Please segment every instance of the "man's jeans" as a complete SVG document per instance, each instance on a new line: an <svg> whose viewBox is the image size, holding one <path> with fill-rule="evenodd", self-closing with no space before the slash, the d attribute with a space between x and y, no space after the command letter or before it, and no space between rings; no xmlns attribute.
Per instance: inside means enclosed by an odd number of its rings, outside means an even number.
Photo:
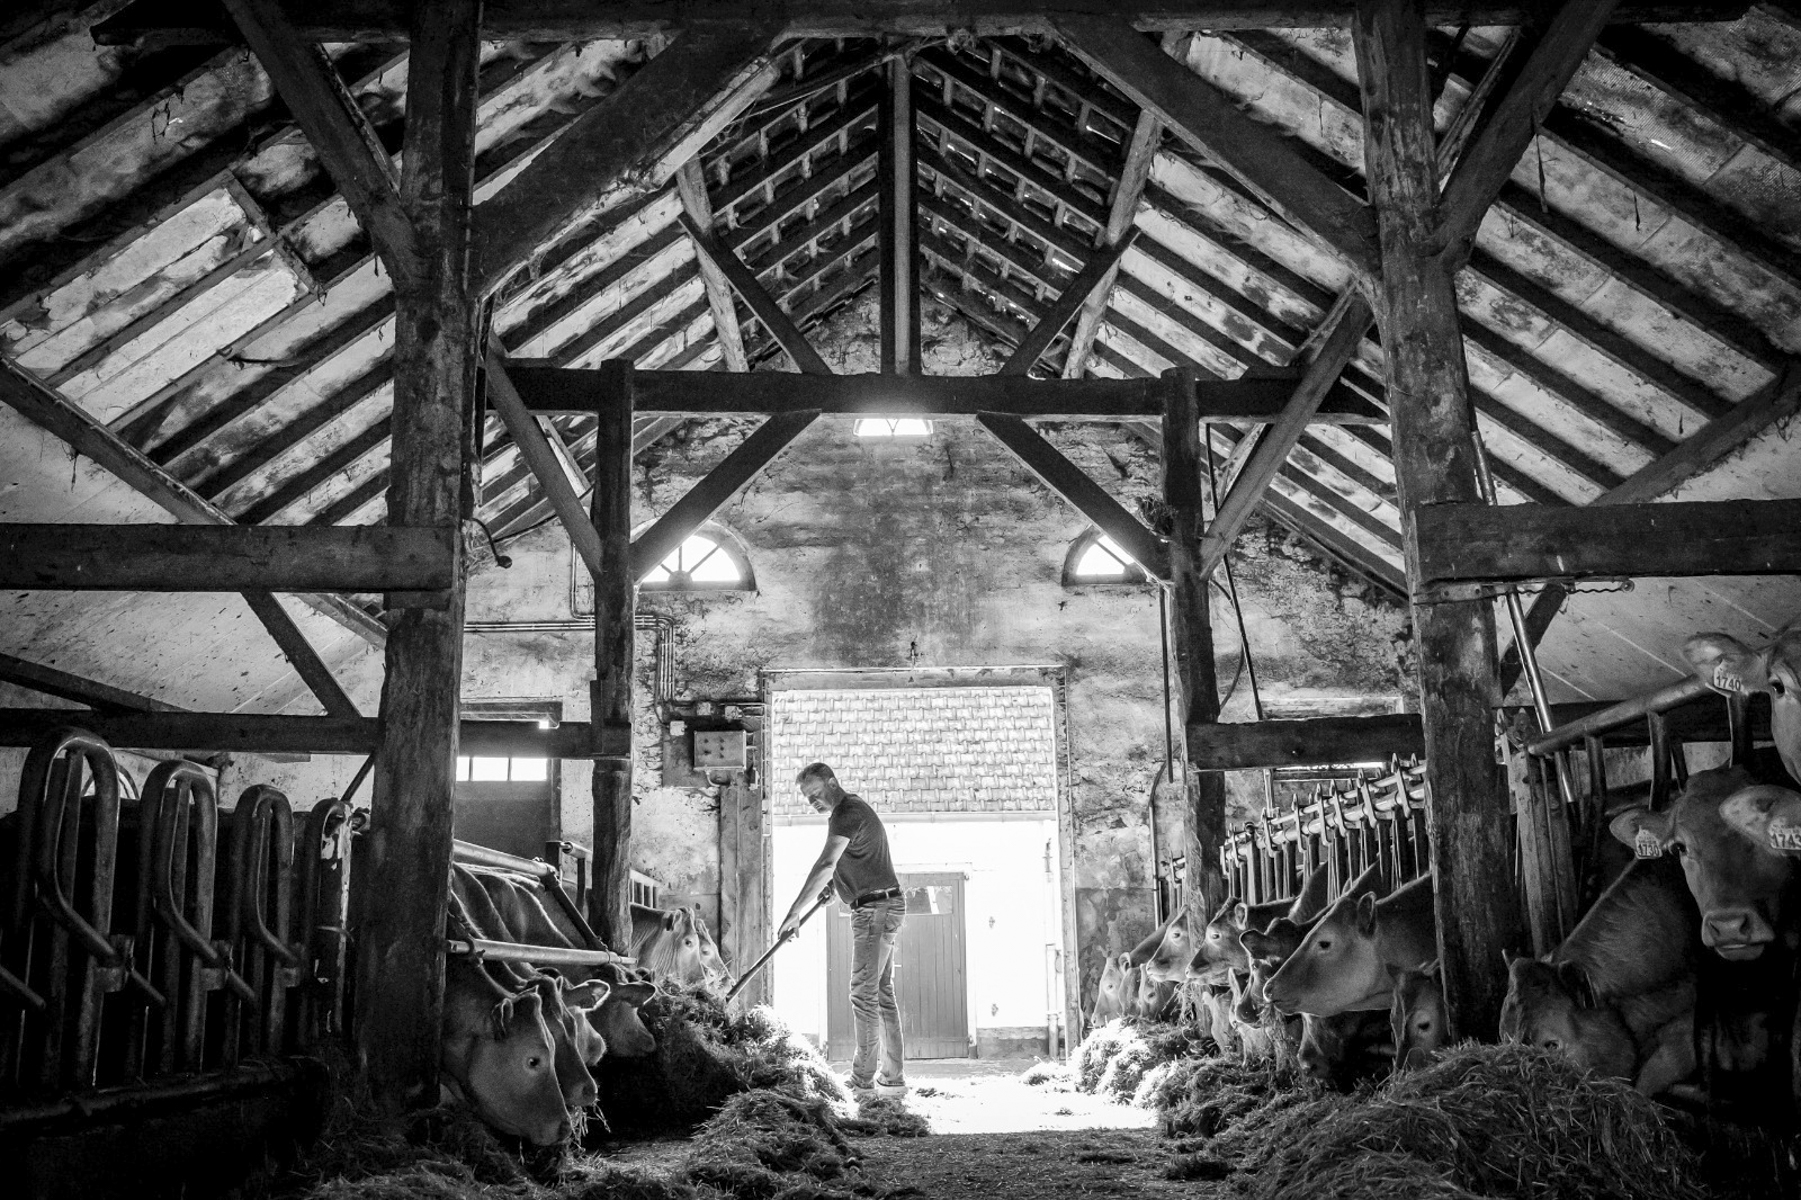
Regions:
<svg viewBox="0 0 1801 1200"><path fill-rule="evenodd" d="M904 896L877 901L851 911L852 935L852 967L850 994L857 1044L851 1075L852 1088L868 1088L874 1081L889 1085L903 1083L903 1054L900 1016L894 988L895 944L905 916ZM875 1075L878 1041L880 1045L880 1072Z"/></svg>

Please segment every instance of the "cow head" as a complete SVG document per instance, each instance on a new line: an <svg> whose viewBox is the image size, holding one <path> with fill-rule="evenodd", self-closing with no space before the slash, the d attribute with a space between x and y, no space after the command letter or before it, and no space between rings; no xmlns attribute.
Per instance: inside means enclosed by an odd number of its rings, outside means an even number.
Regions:
<svg viewBox="0 0 1801 1200"><path fill-rule="evenodd" d="M1790 856L1801 856L1801 794L1779 787L1761 785L1739 790L1722 802L1719 813L1725 822L1758 844L1773 852Z"/></svg>
<svg viewBox="0 0 1801 1200"><path fill-rule="evenodd" d="M553 974L540 974L533 981L553 1043L555 1072L567 1109L574 1110L589 1107L598 1101L598 1089L591 1070L608 1051L605 1037L591 1025L591 1015L605 1003L612 988L607 982L598 979L575 985Z"/></svg>
<svg viewBox="0 0 1801 1200"><path fill-rule="evenodd" d="M1106 957L1098 984L1094 1003L1090 1015L1090 1027L1097 1027L1128 1012L1130 998L1126 990L1128 975L1132 971L1129 954L1122 953Z"/></svg>
<svg viewBox="0 0 1801 1200"><path fill-rule="evenodd" d="M1638 1059L1635 1039L1615 1009L1599 1004L1586 971L1574 962L1555 963L1520 955L1509 960L1509 988L1501 1011L1500 1032L1505 1040L1531 1045L1563 1055L1583 1069L1602 1075L1632 1080Z"/></svg>
<svg viewBox="0 0 1801 1200"><path fill-rule="evenodd" d="M642 1058L654 1053L657 1047L656 1039L642 1021L640 1008L658 993L653 982L632 978L614 982L605 1004L592 1014L590 1020L605 1038L608 1053L615 1058Z"/></svg>
<svg viewBox="0 0 1801 1200"><path fill-rule="evenodd" d="M1154 979L1175 982L1184 980L1189 961L1193 956L1192 941L1187 922L1187 907L1180 907L1156 930L1130 952L1130 963Z"/></svg>
<svg viewBox="0 0 1801 1200"><path fill-rule="evenodd" d="M1610 826L1615 837L1644 857L1673 852L1678 858L1689 888L1701 911L1703 943L1728 962L1758 959L1784 926L1782 907L1797 864L1740 832L1722 816L1723 801L1752 787L1752 777L1740 768L1710 770L1696 774L1668 811L1654 813L1642 805L1619 813ZM1755 798L1739 807L1755 807Z"/></svg>
<svg viewBox="0 0 1801 1200"><path fill-rule="evenodd" d="M1248 929L1240 935L1240 942L1249 960L1249 980L1237 1012L1239 1020L1258 1021L1267 1002L1267 984L1269 979L1298 947L1308 928L1287 917L1281 917L1272 922L1263 932Z"/></svg>
<svg viewBox="0 0 1801 1200"><path fill-rule="evenodd" d="M1801 625L1781 629L1762 651L1754 651L1729 635L1714 633L1698 634L1687 641L1682 650L1698 678L1712 687L1726 694L1764 692L1771 697L1772 733L1785 768L1793 779L1801 780Z"/></svg>
<svg viewBox="0 0 1801 1200"><path fill-rule="evenodd" d="M1390 971L1393 981L1390 1014L1390 1029L1395 1049L1395 1070L1426 1066L1445 1041L1445 1014L1438 962L1434 960L1415 969Z"/></svg>
<svg viewBox="0 0 1801 1200"><path fill-rule="evenodd" d="M715 988L730 987L731 976L704 921L693 906L682 906L660 912L660 926L653 938L641 951L640 957L656 974L671 976L681 982Z"/></svg>
<svg viewBox="0 0 1801 1200"><path fill-rule="evenodd" d="M1269 979L1264 990L1269 1002L1282 1014L1310 1013L1325 1016L1347 1011L1389 1007L1391 981L1377 948L1377 913L1375 896L1364 894L1342 898L1308 933L1298 948Z"/></svg>
<svg viewBox="0 0 1801 1200"><path fill-rule="evenodd" d="M1347 1089L1360 1077L1369 1073L1373 1064L1385 1054L1386 1014L1369 1011L1352 1011L1324 1017L1303 1013L1301 1037L1296 1052L1297 1063L1304 1074L1321 1085Z"/></svg>
<svg viewBox="0 0 1801 1200"><path fill-rule="evenodd" d="M1159 1019L1169 1002L1174 987L1168 981L1156 978L1143 968L1137 972L1137 986L1133 1008L1134 1015L1145 1020Z"/></svg>
<svg viewBox="0 0 1801 1200"><path fill-rule="evenodd" d="M479 1117L497 1129L544 1147L561 1141L569 1132L569 1119L556 1069L556 1048L544 1015L541 996L535 991L501 1001L491 1012L487 1028L472 1032L462 1057L466 1076L461 1080Z"/></svg>

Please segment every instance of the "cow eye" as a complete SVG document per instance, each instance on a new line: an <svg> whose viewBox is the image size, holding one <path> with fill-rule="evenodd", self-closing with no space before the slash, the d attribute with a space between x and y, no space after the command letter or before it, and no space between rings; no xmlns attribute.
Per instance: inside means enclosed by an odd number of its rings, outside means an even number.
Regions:
<svg viewBox="0 0 1801 1200"><path fill-rule="evenodd" d="M1774 696L1781 696L1785 694L1785 684L1778 678L1773 677L1769 681L1769 689Z"/></svg>
<svg viewBox="0 0 1801 1200"><path fill-rule="evenodd" d="M1316 943L1316 949L1319 951L1329 951L1333 943L1329 940L1322 940Z"/></svg>
<svg viewBox="0 0 1801 1200"><path fill-rule="evenodd" d="M527 1062L528 1069L537 1070L542 1064L542 1059L538 1056L529 1056Z"/></svg>

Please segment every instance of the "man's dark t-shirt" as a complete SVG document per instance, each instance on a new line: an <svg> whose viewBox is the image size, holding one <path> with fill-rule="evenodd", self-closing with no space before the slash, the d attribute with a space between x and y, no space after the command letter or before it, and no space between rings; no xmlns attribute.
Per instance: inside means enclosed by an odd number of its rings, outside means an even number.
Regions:
<svg viewBox="0 0 1801 1200"><path fill-rule="evenodd" d="M846 794L834 807L828 819L828 837L842 836L848 839L848 845L836 864L833 881L837 895L848 905L864 894L898 887L898 880L893 868L884 827L872 807L855 794Z"/></svg>

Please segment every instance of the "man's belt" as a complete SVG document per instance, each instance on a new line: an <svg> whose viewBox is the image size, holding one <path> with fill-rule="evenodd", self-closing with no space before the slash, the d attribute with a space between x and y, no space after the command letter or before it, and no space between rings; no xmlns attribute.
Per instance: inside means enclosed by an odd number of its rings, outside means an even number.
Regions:
<svg viewBox="0 0 1801 1200"><path fill-rule="evenodd" d="M904 889L897 887L861 893L851 904L851 908L856 909L883 900L904 897Z"/></svg>

